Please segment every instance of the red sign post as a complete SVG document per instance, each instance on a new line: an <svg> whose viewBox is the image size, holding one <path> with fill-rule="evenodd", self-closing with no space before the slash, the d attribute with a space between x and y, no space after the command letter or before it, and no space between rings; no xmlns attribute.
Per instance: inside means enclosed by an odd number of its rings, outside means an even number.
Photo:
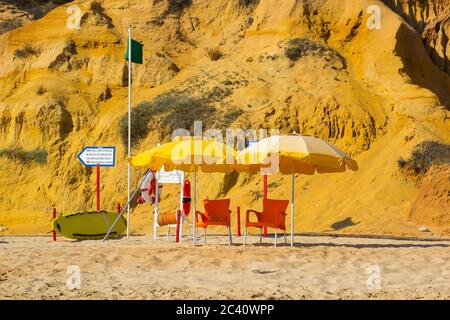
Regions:
<svg viewBox="0 0 450 320"><path fill-rule="evenodd" d="M263 178L263 197L265 201L267 198L267 175L264 175ZM264 235L264 237L267 237L267 228L265 225L263 229Z"/></svg>
<svg viewBox="0 0 450 320"><path fill-rule="evenodd" d="M241 225L240 212L240 208L238 205L237 210L237 236L240 237L241 235Z"/></svg>
<svg viewBox="0 0 450 320"><path fill-rule="evenodd" d="M100 211L100 166L101 165L97 164L96 169L96 210L99 211Z"/></svg>
<svg viewBox="0 0 450 320"><path fill-rule="evenodd" d="M115 154L116 150L115 147L86 147L77 157L84 166L89 167L96 167L96 210L99 211L101 210L100 197L100 167L111 167L115 166Z"/></svg>

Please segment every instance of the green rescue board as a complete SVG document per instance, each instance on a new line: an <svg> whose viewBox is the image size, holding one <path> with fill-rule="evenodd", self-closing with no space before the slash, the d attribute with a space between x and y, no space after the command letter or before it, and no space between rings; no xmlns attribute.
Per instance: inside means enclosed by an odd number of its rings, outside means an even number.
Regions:
<svg viewBox="0 0 450 320"><path fill-rule="evenodd" d="M102 211L98 212L85 212L72 214L60 217L52 221L54 230L61 235L68 238L81 240L96 239L100 239L104 238L109 229L117 218L119 214L111 212ZM125 219L122 215L109 235L111 237L118 236L126 230L127 224Z"/></svg>

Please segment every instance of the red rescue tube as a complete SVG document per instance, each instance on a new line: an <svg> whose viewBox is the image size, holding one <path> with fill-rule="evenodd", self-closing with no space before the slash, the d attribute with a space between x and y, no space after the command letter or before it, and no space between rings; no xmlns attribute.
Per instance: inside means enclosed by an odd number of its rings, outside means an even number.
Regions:
<svg viewBox="0 0 450 320"><path fill-rule="evenodd" d="M189 180L186 179L184 182L183 189L183 212L186 216L189 214L191 205L191 186Z"/></svg>

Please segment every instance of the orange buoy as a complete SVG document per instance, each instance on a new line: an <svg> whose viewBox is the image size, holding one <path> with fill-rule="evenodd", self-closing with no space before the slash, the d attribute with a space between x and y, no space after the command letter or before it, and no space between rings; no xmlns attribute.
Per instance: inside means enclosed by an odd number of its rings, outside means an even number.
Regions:
<svg viewBox="0 0 450 320"><path fill-rule="evenodd" d="M159 226L176 225L177 223L177 213L176 211L174 212L169 212L159 213L158 216L158 222Z"/></svg>

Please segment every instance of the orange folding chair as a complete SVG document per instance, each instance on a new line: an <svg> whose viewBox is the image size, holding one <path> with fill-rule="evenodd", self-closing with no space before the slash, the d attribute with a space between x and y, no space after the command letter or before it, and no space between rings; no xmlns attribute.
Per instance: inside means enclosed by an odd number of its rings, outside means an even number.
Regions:
<svg viewBox="0 0 450 320"><path fill-rule="evenodd" d="M286 236L286 229L285 220L286 214L285 212L288 206L289 202L288 200L283 200L263 199L263 208L262 212L250 209L246 211L246 222L244 236L244 245L246 244L247 230L248 227L253 227L260 228L260 244L262 241L262 229L266 227L275 228L275 241L274 245L277 246L278 229L284 230L284 236L285 242L287 241ZM257 221L250 221L250 214L253 213L256 215Z"/></svg>
<svg viewBox="0 0 450 320"><path fill-rule="evenodd" d="M215 200L205 200L203 201L205 212L203 213L199 211L196 212L196 225L200 228L204 228L204 242L206 245L206 230L208 226L226 226L228 229L228 235L229 245L233 244L232 243L231 230L231 220L230 218L231 210L229 209L230 205L230 199L219 199ZM202 217L200 222L198 216Z"/></svg>

